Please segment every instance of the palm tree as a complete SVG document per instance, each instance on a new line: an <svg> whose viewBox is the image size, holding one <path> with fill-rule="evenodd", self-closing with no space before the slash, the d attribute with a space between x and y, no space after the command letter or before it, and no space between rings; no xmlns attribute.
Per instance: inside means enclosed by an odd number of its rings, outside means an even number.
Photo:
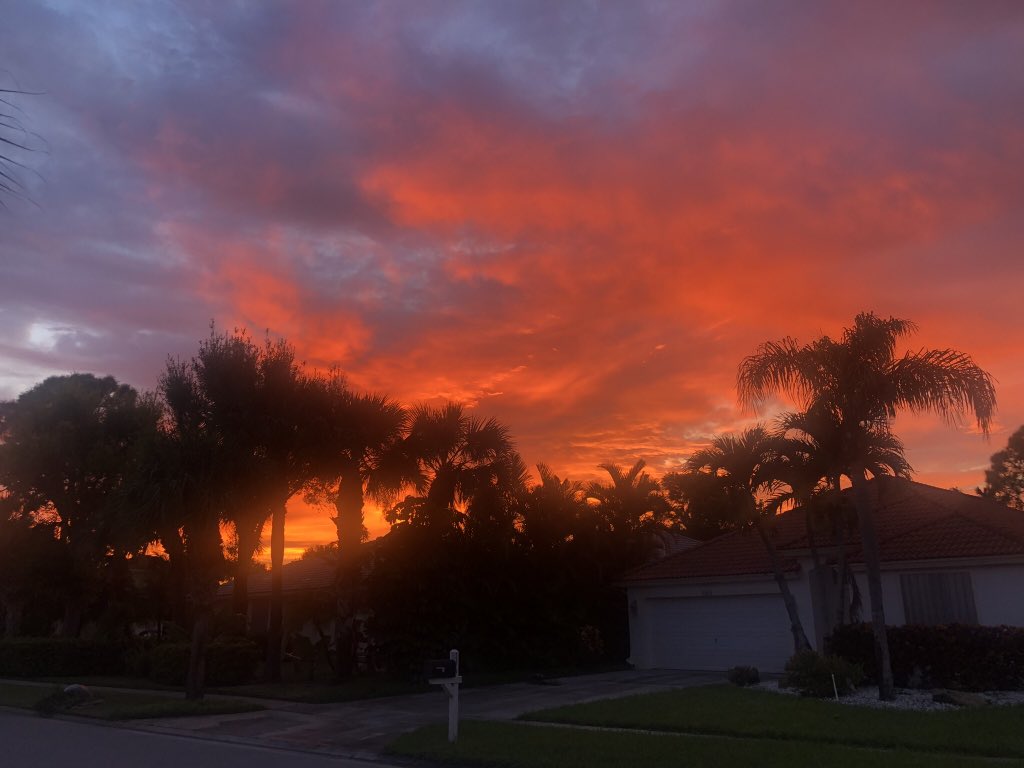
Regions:
<svg viewBox="0 0 1024 768"><path fill-rule="evenodd" d="M403 442L408 427L408 414L401 405L383 395L354 393L337 371L315 382L321 402L318 440L322 441L315 463L316 485L308 497L314 500L333 504L338 548L336 580L337 614L335 625L336 674L340 677L350 676L355 662L354 625L360 568L360 547L365 534L363 509L366 497L382 505L393 502L400 489L415 480L415 462L408 457Z"/></svg>
<svg viewBox="0 0 1024 768"><path fill-rule="evenodd" d="M316 411L319 401L313 381L296 361L294 348L285 341L267 338L262 346L254 342L243 329L222 335L211 329L210 337L201 343L198 355L185 365L195 381L197 402L203 413L202 425L216 440L228 502L221 507L222 515L235 526L238 543L235 577L236 610L244 609L248 569L259 543L264 521L271 519L271 592L266 677L273 681L279 680L283 627L283 566L287 501L310 484L315 442L310 436L320 416Z"/></svg>
<svg viewBox="0 0 1024 768"><path fill-rule="evenodd" d="M772 506L779 510L790 502L804 507L807 533L814 569L821 575L821 564L816 541L816 529L822 518L830 518L836 553L837 577L834 583L838 595L828 588L830 584L823 581L823 595L829 620L843 625L849 621L850 605L846 589L856 590L856 583L847 567L846 548L847 514L840 495L840 479L843 474L842 451L842 434L832 413L826 409L814 407L804 412L786 412L775 418L780 464L778 475L788 486L772 500ZM902 442L890 432L873 428L864 431L863 454L867 460L867 469L872 476L889 475L909 478L912 470L904 455Z"/></svg>
<svg viewBox="0 0 1024 768"><path fill-rule="evenodd" d="M474 502L487 500L486 511L492 515L498 512L496 505L511 509L510 501L524 492L528 474L525 466L514 446L508 428L495 419L482 419L467 415L462 404L450 403L438 408L420 406L414 409L406 445L408 454L417 458L419 465L417 485L424 493L421 513L425 518L422 522L440 529L458 527L465 523L466 512L473 512ZM484 512L484 504L477 502L475 512L479 515Z"/></svg>
<svg viewBox="0 0 1024 768"><path fill-rule="evenodd" d="M15 88L0 88L0 208L7 208L5 197L30 201L22 175L29 170L37 176L23 161L25 154L37 151L33 138L38 138L26 128L20 116L24 111L14 102L14 97L21 95L42 95L37 92L31 92Z"/></svg>
<svg viewBox="0 0 1024 768"><path fill-rule="evenodd" d="M795 398L803 409L819 408L831 413L838 426L840 441L836 450L843 474L850 479L859 520L872 609L872 621L880 672L880 699L890 699L894 696L883 605L877 536L866 482L871 471L866 446L871 442L869 433L887 434L891 420L901 410L935 413L954 425L968 412L973 414L981 431L987 435L995 409L995 391L991 376L976 365L970 356L952 349L922 350L895 356L897 342L917 329L910 321L860 313L838 342L826 336L804 345L791 338L766 343L740 364L737 381L739 400L744 406L759 406L770 394L785 393Z"/></svg>
<svg viewBox="0 0 1024 768"><path fill-rule="evenodd" d="M523 529L526 540L531 547L545 551L556 550L573 538L581 517L587 512L586 491L582 482L559 478L546 464L538 464L537 469L541 482L530 489L526 502L523 517Z"/></svg>
<svg viewBox="0 0 1024 768"><path fill-rule="evenodd" d="M148 445L144 457L140 460L128 497L159 533L161 542L171 558L172 568L184 565L184 579L192 609L192 639L185 693L187 699L201 699L204 691L206 649L209 638L216 586L225 569L219 523L230 497L230 483L226 481L232 461L225 453L218 435L207 424L207 407L192 363L170 361L158 385L166 408L166 420L161 430Z"/></svg>
<svg viewBox="0 0 1024 768"><path fill-rule="evenodd" d="M593 539L597 549L596 556L615 577L623 571L644 561L656 543L655 532L668 526L671 521L672 508L663 494L660 483L644 471L647 463L641 458L627 470L613 463L605 463L598 466L610 476L611 484L593 482L588 485L586 495L591 506L589 518L592 524L588 529L581 527L580 533Z"/></svg>
<svg viewBox="0 0 1024 768"><path fill-rule="evenodd" d="M780 558L768 529L768 521L772 515L761 497L776 489L779 483L778 473L780 464L778 451L779 443L763 426L758 425L745 430L738 436L720 435L713 438L710 446L694 453L686 463L690 471L703 473L720 479L720 490L729 501L735 528L751 527L757 532L768 554L773 573L789 617L795 653L810 648L799 614L796 602L785 578Z"/></svg>

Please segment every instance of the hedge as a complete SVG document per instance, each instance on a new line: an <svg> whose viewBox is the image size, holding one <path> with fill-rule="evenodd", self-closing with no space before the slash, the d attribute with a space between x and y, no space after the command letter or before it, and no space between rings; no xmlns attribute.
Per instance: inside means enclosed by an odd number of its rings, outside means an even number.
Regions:
<svg viewBox="0 0 1024 768"><path fill-rule="evenodd" d="M998 627L953 624L941 626L910 625L887 627L887 631L894 682L897 687L939 687L978 691L989 690L1019 690L1024 688L1024 628L1004 626ZM836 628L827 643L829 652L862 666L868 679L877 681L877 668L871 624L857 624Z"/></svg>
<svg viewBox="0 0 1024 768"><path fill-rule="evenodd" d="M260 654L257 645L249 640L218 641L208 644L205 665L205 681L207 685L222 686L239 685L253 681ZM149 652L149 676L153 681L168 685L184 685L187 675L190 653L190 643L166 643L155 647Z"/></svg>
<svg viewBox="0 0 1024 768"><path fill-rule="evenodd" d="M110 675L124 674L125 669L125 658L130 646L124 643L75 639L43 638L16 638L0 640L0 676L19 677Z"/></svg>

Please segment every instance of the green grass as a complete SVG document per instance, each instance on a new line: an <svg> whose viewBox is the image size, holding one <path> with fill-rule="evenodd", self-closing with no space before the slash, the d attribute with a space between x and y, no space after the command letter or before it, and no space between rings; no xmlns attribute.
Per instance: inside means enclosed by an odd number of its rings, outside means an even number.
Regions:
<svg viewBox="0 0 1024 768"><path fill-rule="evenodd" d="M308 703L332 703L399 695L430 692L431 687L424 683L419 684L383 677L359 677L342 683L304 682L258 683L210 689L213 693Z"/></svg>
<svg viewBox="0 0 1024 768"><path fill-rule="evenodd" d="M569 768L576 766L591 768L733 768L803 768L807 766L828 766L834 768L978 768L1008 764L1002 760L906 751L877 751L826 744L792 741L773 742L717 737L598 731L507 723L467 721L461 724L458 745L448 745L446 726L427 727L399 738L391 747L392 754L426 760L435 764L457 766L485 766L497 768Z"/></svg>
<svg viewBox="0 0 1024 768"><path fill-rule="evenodd" d="M721 735L946 752L1004 757L1024 757L1024 707L994 707L937 712L878 710L727 686L706 686L549 709L525 715L523 719L551 722L696 734Z"/></svg>
<svg viewBox="0 0 1024 768"><path fill-rule="evenodd" d="M153 691L176 692L183 692L184 688L180 686L165 685L142 677L114 676L109 675L77 676L72 681L89 687L103 687ZM30 678L36 682L48 682L57 685L67 685L70 680L66 675L59 677L50 677Z"/></svg>
<svg viewBox="0 0 1024 768"><path fill-rule="evenodd" d="M23 685L11 683L0 683L0 706L11 707L25 709L31 709L35 703L55 689L31 685Z"/></svg>
<svg viewBox="0 0 1024 768"><path fill-rule="evenodd" d="M201 701L188 701L182 698L150 693L121 691L113 692L98 692L96 701L67 710L68 714L107 720L121 720L236 713L261 710L262 706L249 702L226 699L205 699ZM0 683L0 705L24 709L33 709L39 701L61 690L62 686L40 686L9 683Z"/></svg>

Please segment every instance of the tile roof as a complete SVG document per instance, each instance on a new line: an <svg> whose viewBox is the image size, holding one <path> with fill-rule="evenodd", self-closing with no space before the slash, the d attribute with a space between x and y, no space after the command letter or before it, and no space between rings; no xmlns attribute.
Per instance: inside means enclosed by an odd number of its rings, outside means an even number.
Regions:
<svg viewBox="0 0 1024 768"><path fill-rule="evenodd" d="M1024 555L1024 514L993 501L955 491L941 489L907 480L884 477L868 482L869 495L874 508L882 561L887 562L973 557ZM725 534L692 549L672 555L628 573L623 581L633 582L681 578L702 578L770 574L771 568L767 553L755 532L744 531ZM782 558L784 571L798 570L797 554L808 547L804 510L798 508L777 517L774 522L773 538ZM851 531L848 537L848 556L851 562L862 561L859 532ZM852 504L852 491L848 488L842 495ZM819 539L819 547L827 543Z"/></svg>

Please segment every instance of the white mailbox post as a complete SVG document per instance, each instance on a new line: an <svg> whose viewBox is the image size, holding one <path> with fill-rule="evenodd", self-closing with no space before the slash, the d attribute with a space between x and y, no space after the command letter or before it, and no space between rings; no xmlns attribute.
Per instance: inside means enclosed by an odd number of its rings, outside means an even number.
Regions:
<svg viewBox="0 0 1024 768"><path fill-rule="evenodd" d="M429 684L442 685L448 697L448 739L450 743L456 743L458 732L459 706L459 686L462 681L462 677L459 673L459 650L451 649L448 662L427 662L435 671L443 671L445 676L433 676L428 678Z"/></svg>

